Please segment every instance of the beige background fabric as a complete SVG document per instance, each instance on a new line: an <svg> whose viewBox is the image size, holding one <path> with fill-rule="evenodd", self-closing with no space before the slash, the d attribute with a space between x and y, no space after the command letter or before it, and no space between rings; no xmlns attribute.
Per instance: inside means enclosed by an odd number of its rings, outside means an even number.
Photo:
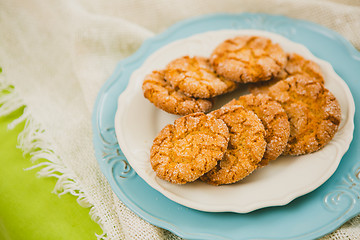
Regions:
<svg viewBox="0 0 360 240"><path fill-rule="evenodd" d="M0 65L3 69L3 79L15 86L16 91L28 107L30 117L45 130L44 136L51 150L44 155L58 167L63 175L59 177L57 192L69 192L79 195L79 203L86 206L92 206L91 216L100 223L108 239L178 239L175 235L151 225L138 217L124 206L113 193L97 164L94 154L91 129L91 112L99 89L113 71L117 62L135 52L144 40L163 31L176 22L190 17L219 12L225 13L262 12L283 15L298 19L303 19L317 23L337 31L352 43L356 48L360 50L360 1L354 0L304 0L300 1L282 0L224 0L220 1L210 0L184 0L180 1L158 0L151 1L141 0L62 0L45 1L37 0L2 0L0 4ZM333 239L360 239L360 218L355 218L334 233L326 237Z"/></svg>

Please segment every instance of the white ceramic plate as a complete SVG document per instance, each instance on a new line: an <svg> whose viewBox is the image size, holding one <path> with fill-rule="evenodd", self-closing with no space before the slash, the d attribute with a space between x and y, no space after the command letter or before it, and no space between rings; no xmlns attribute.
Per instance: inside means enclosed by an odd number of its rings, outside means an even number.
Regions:
<svg viewBox="0 0 360 240"><path fill-rule="evenodd" d="M127 88L119 97L115 121L115 130L120 147L132 167L140 177L144 179L149 185L170 199L185 206L203 211L218 212L227 211L245 213L261 208L286 204L295 198L310 192L318 187L332 175L338 166L343 155L347 150L352 139L354 126L353 120L355 108L353 99L347 85L335 72L330 64L313 56L307 48L302 45L293 42L279 35L269 32L254 30L222 30L199 34L173 42L161 48L148 57L144 64L132 74ZM332 141L321 150L311 154L300 156L282 156L267 166L256 171L248 177L236 184L219 186L212 186L199 181L182 185L171 184L158 178L150 165L149 156L152 141L166 124L173 123L179 116L169 114L157 108L143 97L141 86L145 75L156 69L163 69L170 60L186 55L209 56L214 48L222 41L238 35L257 35L267 37L280 44L286 52L294 52L314 61L319 64L324 75L327 88L335 95L341 105L342 119L339 129ZM220 97L215 107L218 108L230 100L247 92L239 90Z"/></svg>

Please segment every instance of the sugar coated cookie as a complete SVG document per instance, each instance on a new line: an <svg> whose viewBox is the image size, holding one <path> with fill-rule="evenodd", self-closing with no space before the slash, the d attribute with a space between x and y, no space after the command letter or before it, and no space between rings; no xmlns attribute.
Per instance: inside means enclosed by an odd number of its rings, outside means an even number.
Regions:
<svg viewBox="0 0 360 240"><path fill-rule="evenodd" d="M237 182L247 176L256 169L264 154L266 146L264 126L254 112L248 110L241 106L231 106L223 107L208 114L214 116L219 119L223 120L229 129L230 135L230 139L229 144L224 156L213 169L212 169L200 178L205 182L214 185L229 184Z"/></svg>
<svg viewBox="0 0 360 240"><path fill-rule="evenodd" d="M324 78L321 69L319 65L313 61L306 59L300 55L295 53L287 54L287 62L285 68L281 70L279 74L269 81L263 82L259 82L255 84L249 86L250 91L255 94L266 93L270 86L275 84L279 81L283 80L288 77L298 75L305 75L315 79L324 85Z"/></svg>
<svg viewBox="0 0 360 240"><path fill-rule="evenodd" d="M285 74L280 78L286 78L290 76L299 75L297 74L304 75L305 75L309 77L317 79L320 83L324 84L324 79L320 66L316 63L310 60L306 59L300 55L295 53L290 53L292 54L288 54L288 60L284 70L285 70Z"/></svg>
<svg viewBox="0 0 360 240"><path fill-rule="evenodd" d="M244 108L252 110L260 119L265 129L265 139L267 143L266 150L262 159L259 164L261 166L267 165L270 161L274 160L283 153L287 144L288 139L290 134L290 124L287 115L285 111L279 103L268 96L263 94L256 95L248 94L233 100L224 106L235 105L240 105L244 106Z"/></svg>
<svg viewBox="0 0 360 240"><path fill-rule="evenodd" d="M164 78L164 71L153 71L152 73L147 75L144 80L142 87L143 92L145 97L157 107L169 113L180 115L184 115L197 112L206 112L210 110L213 105L213 101L209 99L199 99L191 97L186 96L179 91L174 89Z"/></svg>
<svg viewBox="0 0 360 240"><path fill-rule="evenodd" d="M285 154L294 155L306 154L319 150L333 138L339 126L341 118L341 111L340 106L334 95L317 80L304 75L295 75L277 83L268 89L269 96L280 103L287 113L290 123L290 135L287 146L284 152Z"/></svg>
<svg viewBox="0 0 360 240"><path fill-rule="evenodd" d="M217 75L213 70L207 58L195 56L196 57L183 56L185 57L178 58L172 61L168 64L166 69L165 76L166 80L176 89L178 89L184 93L185 95L200 98L211 98L216 96L222 94L232 91L236 88L237 84L235 82L227 80L222 77L217 76Z"/></svg>
<svg viewBox="0 0 360 240"><path fill-rule="evenodd" d="M275 76L284 68L287 60L286 55L282 48L278 44L274 43L268 38L260 36L240 36L226 40L216 47L210 57L210 61L216 72L220 75L230 80L243 83L265 81L272 79Z"/></svg>
<svg viewBox="0 0 360 240"><path fill-rule="evenodd" d="M229 131L226 125L222 120L218 119L213 116L202 113L189 114L178 119L172 124L165 126L154 140L150 153L150 160L152 167L158 177L172 183L182 184L194 181L202 175L212 169L223 156L227 148L229 139Z"/></svg>

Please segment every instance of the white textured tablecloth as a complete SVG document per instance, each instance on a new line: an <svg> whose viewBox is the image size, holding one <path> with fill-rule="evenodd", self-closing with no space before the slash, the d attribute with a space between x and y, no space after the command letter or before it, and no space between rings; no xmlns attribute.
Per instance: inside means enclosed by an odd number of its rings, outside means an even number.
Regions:
<svg viewBox="0 0 360 240"><path fill-rule="evenodd" d="M144 40L164 30L174 23L189 17L210 13L221 12L226 13L259 12L285 15L293 18L304 19L318 23L339 32L360 50L360 0L304 0L300 1L278 0L263 1L259 0L184 0L180 1L160 0L153 1L139 0L107 0L54 0L50 1L32 0L2 0L0 4L0 62L3 72L0 76L0 89L7 89L12 93L0 98L0 115L5 115L23 105L27 106L25 113L18 121L27 121L26 128L19 138L19 145L27 153L33 153L33 160L48 159L40 162L39 174L45 176L55 176L59 179L54 191L60 194L69 193L78 196L78 201L82 206L91 207L90 214L101 226L104 232L98 238L119 239L178 239L171 233L153 226L138 217L124 206L113 193L97 164L94 154L91 129L91 113L95 99L100 88L113 71L117 62L135 52ZM333 233L325 237L333 239L360 239L360 221L358 216ZM15 86L15 91L8 87L8 83Z"/></svg>

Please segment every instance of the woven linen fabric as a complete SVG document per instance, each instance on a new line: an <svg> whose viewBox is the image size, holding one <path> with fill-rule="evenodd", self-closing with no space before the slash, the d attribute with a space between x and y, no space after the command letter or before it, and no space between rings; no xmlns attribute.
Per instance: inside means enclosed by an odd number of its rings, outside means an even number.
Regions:
<svg viewBox="0 0 360 240"><path fill-rule="evenodd" d="M289 17L311 21L335 30L350 41L356 48L360 50L360 0L305 0L301 1L281 0L221 0L184 0L180 1L158 0L149 1L143 0L55 0L51 1L31 0L2 0L0 4L0 65L3 70L0 87L11 89L6 83L11 84L16 89L0 108L0 115L6 114L24 104L27 106L24 114L18 121L27 120L27 127L19 138L19 146L27 153L31 153L35 162L38 158L39 174L45 176L55 176L59 179L54 191L60 194L69 193L78 196L78 201L82 206L91 207L90 214L101 226L104 232L98 238L111 239L179 239L174 234L147 223L132 212L115 196L97 164L94 154L91 127L91 114L98 91L115 68L116 63L135 52L145 39L163 31L176 22L191 17L217 12L226 13L259 12L284 15ZM356 217L334 232L323 239L360 239L360 218Z"/></svg>

